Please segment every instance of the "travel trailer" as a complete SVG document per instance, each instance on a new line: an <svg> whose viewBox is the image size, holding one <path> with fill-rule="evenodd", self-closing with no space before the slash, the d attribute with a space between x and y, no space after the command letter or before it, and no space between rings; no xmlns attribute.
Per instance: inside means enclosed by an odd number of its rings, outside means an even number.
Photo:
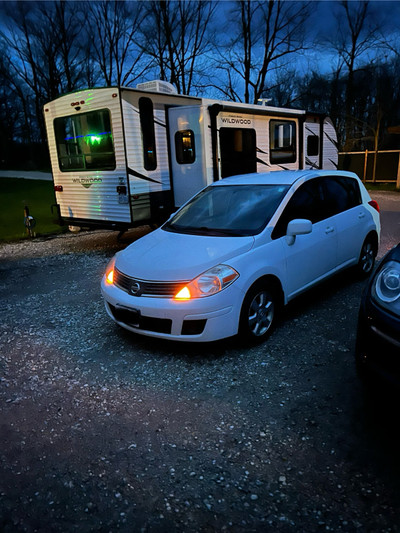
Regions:
<svg viewBox="0 0 400 533"><path fill-rule="evenodd" d="M229 102L179 95L169 83L157 81L144 84L135 88L110 88L88 89L60 97L44 106L44 111L57 205L62 219L72 227L99 227L123 230L143 224L158 224L207 184L237 174L309 168L336 169L338 157L335 128L328 117L298 110Z"/></svg>

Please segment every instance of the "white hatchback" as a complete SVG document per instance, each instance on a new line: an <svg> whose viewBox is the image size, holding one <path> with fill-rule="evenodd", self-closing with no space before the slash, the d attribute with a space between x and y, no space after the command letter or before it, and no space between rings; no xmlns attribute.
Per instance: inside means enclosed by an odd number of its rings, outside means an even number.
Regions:
<svg viewBox="0 0 400 533"><path fill-rule="evenodd" d="M119 325L133 332L160 338L184 341L212 341L238 334L250 341L263 341L270 333L280 308L299 294L342 269L356 265L364 276L372 271L379 244L380 228L379 209L355 173L336 171L305 170L250 174L230 177L214 183L201 191L173 215L163 226L135 242L115 256L107 267L101 286L108 314Z"/></svg>

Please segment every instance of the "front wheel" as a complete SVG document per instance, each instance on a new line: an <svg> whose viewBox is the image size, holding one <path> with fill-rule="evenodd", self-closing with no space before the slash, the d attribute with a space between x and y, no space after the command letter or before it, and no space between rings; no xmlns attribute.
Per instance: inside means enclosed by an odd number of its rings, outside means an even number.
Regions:
<svg viewBox="0 0 400 533"><path fill-rule="evenodd" d="M371 237L367 237L364 242L361 251L358 264L357 265L357 269L360 275L364 277L369 276L372 271L374 267L376 254L376 248L373 240Z"/></svg>
<svg viewBox="0 0 400 533"><path fill-rule="evenodd" d="M270 334L275 324L277 314L278 304L277 299L273 292L264 285L258 284L251 288L244 299L241 312L239 332L240 336L245 340L254 343L262 343Z"/></svg>

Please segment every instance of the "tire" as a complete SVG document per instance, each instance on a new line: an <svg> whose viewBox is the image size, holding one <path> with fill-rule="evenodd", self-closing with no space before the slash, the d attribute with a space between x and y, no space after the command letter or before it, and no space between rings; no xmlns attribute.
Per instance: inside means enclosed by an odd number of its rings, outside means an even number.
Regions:
<svg viewBox="0 0 400 533"><path fill-rule="evenodd" d="M375 261L376 254L377 252L374 240L370 235L365 240L362 246L360 254L359 261L357 265L357 270L360 276L364 277L368 277L374 269Z"/></svg>
<svg viewBox="0 0 400 533"><path fill-rule="evenodd" d="M239 335L244 341L256 344L260 343L267 339L274 328L277 316L278 306L278 299L275 292L270 289L265 283L257 283L250 288L243 302L240 316Z"/></svg>

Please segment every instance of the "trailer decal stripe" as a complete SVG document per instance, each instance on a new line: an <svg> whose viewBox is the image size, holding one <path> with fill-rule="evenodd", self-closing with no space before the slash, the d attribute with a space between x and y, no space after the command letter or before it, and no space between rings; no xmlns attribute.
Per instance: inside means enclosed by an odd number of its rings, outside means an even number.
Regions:
<svg viewBox="0 0 400 533"><path fill-rule="evenodd" d="M264 161L259 158L256 158L257 163L263 164L264 165L268 167L271 166L266 162Z"/></svg>
<svg viewBox="0 0 400 533"><path fill-rule="evenodd" d="M305 161L306 163L306 164L310 166L310 167L315 169L319 169L319 168L317 164L318 163L312 162L307 156Z"/></svg>
<svg viewBox="0 0 400 533"><path fill-rule="evenodd" d="M305 128L307 131L313 135L315 135L317 134L306 125Z"/></svg>
<svg viewBox="0 0 400 533"><path fill-rule="evenodd" d="M267 154L267 152L262 150L258 147L256 147L256 151L260 153Z"/></svg>
<svg viewBox="0 0 400 533"><path fill-rule="evenodd" d="M155 183L161 184L161 181L155 180L149 177L139 173L140 172L135 171L128 167L127 169L129 174L135 177L148 181Z"/></svg>
<svg viewBox="0 0 400 533"><path fill-rule="evenodd" d="M324 132L326 137L327 137L330 142L335 146L337 146L338 143L326 132Z"/></svg>

